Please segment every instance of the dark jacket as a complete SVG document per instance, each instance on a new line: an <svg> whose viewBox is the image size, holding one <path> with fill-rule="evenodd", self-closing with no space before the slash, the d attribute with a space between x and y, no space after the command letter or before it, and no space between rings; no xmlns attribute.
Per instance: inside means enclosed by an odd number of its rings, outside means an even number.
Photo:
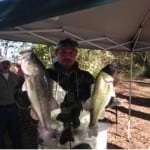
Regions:
<svg viewBox="0 0 150 150"><path fill-rule="evenodd" d="M19 81L20 81L18 76L12 72L9 72L9 75L8 80L5 79L1 72L0 73L0 105L5 105L12 104L16 102L15 99L15 95L19 88Z"/></svg>
<svg viewBox="0 0 150 150"><path fill-rule="evenodd" d="M57 82L58 82L61 87L68 93L69 97L71 97L76 101L85 102L91 95L91 85L94 81L94 79L92 75L88 72L80 69L79 70L77 62L75 63L73 67L70 71L66 73L60 66L58 62L54 63L54 64L52 68L47 69L48 76Z"/></svg>

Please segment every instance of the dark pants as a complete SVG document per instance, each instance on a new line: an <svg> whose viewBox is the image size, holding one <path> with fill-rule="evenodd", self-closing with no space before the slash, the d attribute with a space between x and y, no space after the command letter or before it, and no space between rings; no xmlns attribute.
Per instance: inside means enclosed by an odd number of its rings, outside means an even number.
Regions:
<svg viewBox="0 0 150 150"><path fill-rule="evenodd" d="M4 106L0 106L0 149L4 149L5 147L5 143L4 139L6 131L8 132L8 136L9 135L12 142L12 146L14 146L11 148L18 149L24 148L22 146L22 133L20 117L20 113L16 105L17 104L9 104L11 105Z"/></svg>

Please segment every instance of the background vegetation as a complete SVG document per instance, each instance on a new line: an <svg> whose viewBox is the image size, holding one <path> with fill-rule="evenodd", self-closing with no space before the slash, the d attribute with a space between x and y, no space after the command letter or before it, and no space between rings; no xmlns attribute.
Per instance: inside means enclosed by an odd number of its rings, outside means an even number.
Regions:
<svg viewBox="0 0 150 150"><path fill-rule="evenodd" d="M132 53L126 52L115 52L100 50L79 49L78 50L77 61L79 62L79 66L83 69L88 71L94 75L95 77L99 71L107 64L110 63L114 63L117 65L119 76L124 79L129 78L130 74L131 54ZM39 44L35 44L19 42L8 41L4 40L0 40L0 57L3 56L11 56L13 62L14 61L15 63L17 56L18 56L20 51L23 51L27 49L33 49L33 50L46 67L50 67L51 64L56 60L55 53L55 48L56 47L47 45ZM136 77L141 76L150 77L150 53L148 52L140 52L136 53L133 53L133 76Z"/></svg>
<svg viewBox="0 0 150 150"><path fill-rule="evenodd" d="M101 50L100 50L79 49L78 50L77 61L78 61L80 68L81 68L88 71L94 75L95 77L97 74L106 64L110 63L114 63L117 65L119 76L120 74L120 78L129 78L130 74L131 57L131 53L127 52L113 52ZM148 52L141 52L137 53L133 53L133 76L136 77L141 76L150 77L150 53ZM50 67L51 64L56 60L55 55L55 47L50 46L46 45L36 44L31 47L35 50L34 51L45 65L46 67Z"/></svg>

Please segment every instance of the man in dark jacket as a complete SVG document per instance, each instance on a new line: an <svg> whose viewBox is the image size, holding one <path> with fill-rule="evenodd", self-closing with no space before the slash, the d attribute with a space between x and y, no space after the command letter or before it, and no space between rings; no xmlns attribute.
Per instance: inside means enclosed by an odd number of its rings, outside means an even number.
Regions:
<svg viewBox="0 0 150 150"><path fill-rule="evenodd" d="M80 124L79 116L82 109L82 103L84 103L91 95L91 86L94 81L93 77L89 72L79 69L78 64L76 61L77 49L77 43L74 41L70 39L66 39L59 42L56 51L57 61L54 63L52 68L47 69L47 72L50 78L54 80L66 91L66 96L65 94L64 100L61 104L61 113L59 114L58 115L56 119L64 123L64 130L60 138L60 144L64 144L68 141L74 141L74 139L71 131L72 127L77 128Z"/></svg>
<svg viewBox="0 0 150 150"><path fill-rule="evenodd" d="M19 110L16 104L15 97L17 91L19 87L19 81L20 81L18 76L12 72L9 71L10 67L10 61L6 59L2 58L0 64L0 149L2 149L6 148L5 145L4 137L6 130L7 130L10 137L12 141L13 146L11 147L17 149L17 148L21 149L22 147L22 137L21 128L20 115Z"/></svg>

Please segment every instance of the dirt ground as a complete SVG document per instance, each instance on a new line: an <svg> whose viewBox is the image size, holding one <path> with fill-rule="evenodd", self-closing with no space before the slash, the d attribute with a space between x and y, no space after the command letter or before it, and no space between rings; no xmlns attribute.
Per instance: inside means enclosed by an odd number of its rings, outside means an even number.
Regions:
<svg viewBox="0 0 150 150"><path fill-rule="evenodd" d="M131 94L132 95L131 100L131 105L129 106L129 92L130 82L125 82L122 84L118 84L116 87L117 96L120 102L120 106L118 108L118 122L117 127L115 123L116 120L115 115L116 114L112 115L115 110L110 109L107 111L107 115L106 115L109 120L112 121L112 124L108 131L108 148L111 149L150 149L150 79L135 79L131 84L132 89ZM131 113L130 111L131 115L129 118L129 109L130 107Z"/></svg>
<svg viewBox="0 0 150 150"><path fill-rule="evenodd" d="M131 101L131 105L130 107L129 105L129 91L130 83L128 82L120 83L116 85L116 89L117 97L119 100L120 104L118 107L118 116L117 118L118 122L116 125L115 109L109 108L106 113L106 117L111 123L111 125L108 130L108 149L150 149L150 79L137 79L133 81L131 85L132 87L131 96L132 94ZM31 119L27 111L23 109L22 113L23 131L23 144L25 149L36 149L37 147L38 140L37 139L37 132L36 130L37 122L32 120ZM131 111L131 115L130 118L129 117L129 106ZM8 140L8 148L12 148L11 147ZM129 119L130 120L130 125L129 123Z"/></svg>

